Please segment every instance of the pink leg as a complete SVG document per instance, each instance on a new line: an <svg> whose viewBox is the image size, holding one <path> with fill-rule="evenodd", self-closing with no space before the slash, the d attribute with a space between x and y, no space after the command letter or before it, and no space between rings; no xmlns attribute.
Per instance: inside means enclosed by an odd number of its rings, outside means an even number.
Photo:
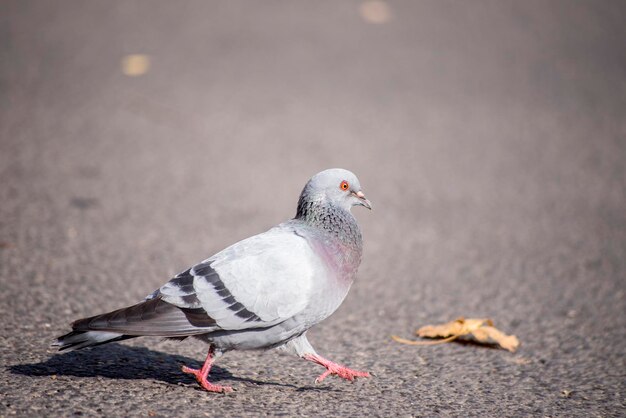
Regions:
<svg viewBox="0 0 626 418"><path fill-rule="evenodd" d="M319 383L325 379L328 375L335 374L340 377L352 381L358 377L370 377L370 374L367 372L356 371L340 365L324 358L316 354L305 354L304 357L307 360L311 361L320 365L324 366L327 370L314 381L317 383Z"/></svg>
<svg viewBox="0 0 626 418"><path fill-rule="evenodd" d="M186 366L182 366L182 371L190 374L194 375L199 384L206 390L210 392L231 392L233 391L232 387L213 384L208 382L207 378L210 371L211 367L214 362L214 347L210 346L205 362L200 370L190 368Z"/></svg>

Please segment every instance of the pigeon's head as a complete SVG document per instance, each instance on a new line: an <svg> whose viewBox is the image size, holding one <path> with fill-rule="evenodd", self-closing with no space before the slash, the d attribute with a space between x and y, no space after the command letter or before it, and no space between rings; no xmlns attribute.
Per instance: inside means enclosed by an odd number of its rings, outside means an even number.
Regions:
<svg viewBox="0 0 626 418"><path fill-rule="evenodd" d="M347 170L338 168L322 171L311 178L305 187L300 198L301 201L314 202L329 202L342 208L348 210L353 206L359 205L371 209L371 204L362 191L358 178L351 172Z"/></svg>

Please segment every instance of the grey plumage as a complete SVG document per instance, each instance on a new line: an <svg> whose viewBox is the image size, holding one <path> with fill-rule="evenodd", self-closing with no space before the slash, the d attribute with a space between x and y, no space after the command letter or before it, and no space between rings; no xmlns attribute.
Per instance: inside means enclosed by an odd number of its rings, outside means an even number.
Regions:
<svg viewBox="0 0 626 418"><path fill-rule="evenodd" d="M349 209L356 204L371 208L369 201L365 199L356 176L347 170L331 169L319 173L308 181L299 198L296 217L265 232L239 242L179 274L138 304L108 313L75 321L72 325L72 332L58 338L55 344L61 350L72 350L140 336L162 336L172 338L196 337L210 344L209 360L213 352L223 352L233 349L262 349L280 347L303 357L317 355L306 339L305 331L334 312L345 297L355 277L362 256L362 239L359 227Z"/></svg>

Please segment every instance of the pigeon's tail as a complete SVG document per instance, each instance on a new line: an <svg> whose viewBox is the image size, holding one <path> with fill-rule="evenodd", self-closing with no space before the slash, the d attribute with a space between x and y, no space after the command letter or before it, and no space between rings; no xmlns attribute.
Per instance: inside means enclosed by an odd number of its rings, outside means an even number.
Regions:
<svg viewBox="0 0 626 418"><path fill-rule="evenodd" d="M71 351L75 350L107 343L136 337L116 333L97 331L73 331L58 338L52 345L59 348L59 352L64 350Z"/></svg>
<svg viewBox="0 0 626 418"><path fill-rule="evenodd" d="M159 296L132 306L107 313L75 321L72 325L72 332L57 338L53 345L61 350L73 350L141 336L160 336L170 338L183 338L188 336L204 334L213 331L217 328L215 320L209 317L204 309L180 308L164 301Z"/></svg>

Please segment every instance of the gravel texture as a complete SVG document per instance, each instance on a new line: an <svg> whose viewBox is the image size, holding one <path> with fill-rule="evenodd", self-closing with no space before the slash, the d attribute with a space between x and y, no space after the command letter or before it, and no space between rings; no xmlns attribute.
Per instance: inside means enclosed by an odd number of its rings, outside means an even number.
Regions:
<svg viewBox="0 0 626 418"><path fill-rule="evenodd" d="M603 417L626 416L626 24L624 1L393 1L384 6L348 1L277 2L205 1L36 2L17 0L0 3L0 338L0 416L524 416ZM213 379L237 388L233 395L204 394L179 365L200 365L207 348L194 340L177 343L146 338L58 356L47 347L74 319L133 304L181 270L230 244L293 216L298 194L310 175L336 165L356 172L375 210L355 210L366 240L359 280L338 312L310 332L308 337L322 355L377 376L351 384L334 378L315 386L321 367L274 352L231 352L219 361ZM410 338L417 327L460 317L492 317L500 328L521 338L517 354L461 342L431 347L402 346L390 340L391 333ZM128 54L148 54L151 66L143 77L124 76L119 63Z"/></svg>

